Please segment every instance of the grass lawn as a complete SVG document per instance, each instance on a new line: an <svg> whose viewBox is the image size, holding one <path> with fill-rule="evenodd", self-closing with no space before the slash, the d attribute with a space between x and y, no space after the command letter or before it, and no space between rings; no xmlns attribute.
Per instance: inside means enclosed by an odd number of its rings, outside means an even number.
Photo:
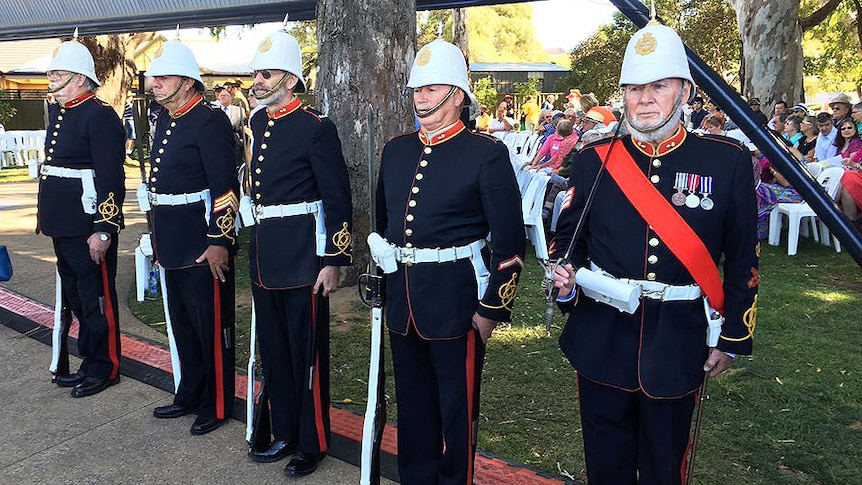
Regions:
<svg viewBox="0 0 862 485"><path fill-rule="evenodd" d="M862 341L862 271L847 254L803 239L797 257L787 257L786 246L762 246L759 305L754 357L740 357L729 372L711 381L695 471L697 484L862 484L862 386L858 347ZM499 327L489 343L483 377L479 448L555 475L564 472L585 483L581 430L574 372L558 348L557 338L565 321L558 315L549 335L544 328L544 300L540 289L541 271L535 258L531 256L520 283L514 323ZM358 301L354 289L345 288L333 300L331 349L332 402L356 411L364 411L370 334L367 311ZM244 370L248 351L249 301L247 262L243 251L237 262L237 366ZM164 327L160 300L138 304L130 294L131 309L143 321ZM387 381L390 420L397 414L390 360Z"/></svg>
<svg viewBox="0 0 862 485"><path fill-rule="evenodd" d="M35 180L29 177L27 168L5 168L0 171L0 183L30 182L35 182Z"/></svg>

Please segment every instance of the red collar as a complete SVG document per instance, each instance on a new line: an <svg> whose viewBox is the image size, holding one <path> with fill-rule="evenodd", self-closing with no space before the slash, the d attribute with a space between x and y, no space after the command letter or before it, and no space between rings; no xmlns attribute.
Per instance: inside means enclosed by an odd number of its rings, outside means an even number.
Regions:
<svg viewBox="0 0 862 485"><path fill-rule="evenodd" d="M680 125L675 134L658 144L658 148L654 148L651 144L636 139L632 137L633 144L643 153L651 158L663 156L673 151L681 145L687 137L687 131Z"/></svg>
<svg viewBox="0 0 862 485"><path fill-rule="evenodd" d="M267 113L270 119L278 119L284 117L300 108L301 102L298 97L294 97L294 99L287 104L270 113L267 109Z"/></svg>
<svg viewBox="0 0 862 485"><path fill-rule="evenodd" d="M200 93L195 93L191 100L190 100L183 106L170 115L174 120L186 114L203 99Z"/></svg>
<svg viewBox="0 0 862 485"><path fill-rule="evenodd" d="M429 138L425 131L420 129L418 135L423 144L433 146L447 141L465 129L465 126L461 120L458 121L445 130L436 134Z"/></svg>
<svg viewBox="0 0 862 485"><path fill-rule="evenodd" d="M96 95L92 91L88 91L74 99L67 102L63 104L63 108L73 108L94 97Z"/></svg>

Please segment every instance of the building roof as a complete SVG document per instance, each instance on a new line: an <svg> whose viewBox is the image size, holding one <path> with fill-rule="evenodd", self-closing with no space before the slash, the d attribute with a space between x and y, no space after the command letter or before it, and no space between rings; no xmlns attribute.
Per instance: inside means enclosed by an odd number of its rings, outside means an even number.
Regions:
<svg viewBox="0 0 862 485"><path fill-rule="evenodd" d="M567 72L570 70L552 63L533 63L529 62L519 63L484 63L472 62L470 65L470 72Z"/></svg>
<svg viewBox="0 0 862 485"><path fill-rule="evenodd" d="M82 35L153 31L173 28L179 23L183 28L262 23L283 20L286 13L292 21L315 19L317 0L142 0L120 1L66 0L59 2L52 0L23 0L15 2L5 2L0 12L0 41L69 36L76 26ZM416 0L416 10L424 10L510 3L523 0Z"/></svg>
<svg viewBox="0 0 862 485"><path fill-rule="evenodd" d="M13 71L26 72L35 72L44 73L53 52L60 43L60 39L37 39L33 40L29 40L6 42L0 43L0 73ZM45 58L44 67L38 68L34 68L33 63L41 58Z"/></svg>

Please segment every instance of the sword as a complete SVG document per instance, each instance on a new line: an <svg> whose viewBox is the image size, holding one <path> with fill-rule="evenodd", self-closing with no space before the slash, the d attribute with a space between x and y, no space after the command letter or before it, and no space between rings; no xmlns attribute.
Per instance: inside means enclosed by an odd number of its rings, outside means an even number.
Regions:
<svg viewBox="0 0 862 485"><path fill-rule="evenodd" d="M360 297L365 304L371 306L371 347L366 411L364 417L361 450L361 466L360 485L380 485L380 451L386 419L385 379L383 324L383 309L385 301L385 282L381 269L370 260L371 268L369 272L360 276L359 287ZM370 231L376 230L376 176L374 164L376 153L374 142L374 108L369 106L367 123L369 132L368 143L370 214ZM361 291L365 287L366 295Z"/></svg>
<svg viewBox="0 0 862 485"><path fill-rule="evenodd" d="M255 353L256 349L256 316L254 302L252 298L250 334L250 352L247 366L246 419L246 441L250 444L252 443L254 415L254 393L256 357Z"/></svg>
<svg viewBox="0 0 862 485"><path fill-rule="evenodd" d="M704 404L707 398L707 386L709 378L709 371L704 372L704 379L699 390L699 395L695 421L695 427L693 432L692 441L691 454L687 466L685 485L691 485L692 483L695 457L701 428Z"/></svg>
<svg viewBox="0 0 862 485"><path fill-rule="evenodd" d="M246 440L251 450L263 451L269 447L272 433L271 426L269 397L265 379L261 381L260 390L256 400L254 395L255 369L261 365L256 362L255 350L256 344L256 313L254 303L252 300L252 311L249 361L247 370L248 376L246 412Z"/></svg>
<svg viewBox="0 0 862 485"><path fill-rule="evenodd" d="M175 394L178 390L181 379L181 369L179 356L177 350L177 346L172 328L168 302L168 294L166 280L165 269L159 265L159 269L160 282L162 290L162 296L164 313L166 322L166 327L170 350L171 362Z"/></svg>
<svg viewBox="0 0 862 485"><path fill-rule="evenodd" d="M49 369L52 374L52 383L56 383L58 377L62 375L68 375L70 371L68 344L68 337L72 319L70 310L67 306L62 291L62 281L58 271L55 271L56 276L55 289L55 296L54 319L52 333L52 360L50 364Z"/></svg>

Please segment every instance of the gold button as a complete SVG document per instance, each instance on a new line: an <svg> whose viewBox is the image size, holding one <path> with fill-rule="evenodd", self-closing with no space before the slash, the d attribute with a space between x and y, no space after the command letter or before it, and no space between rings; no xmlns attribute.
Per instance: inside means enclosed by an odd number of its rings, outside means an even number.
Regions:
<svg viewBox="0 0 862 485"><path fill-rule="evenodd" d="M57 119L60 121L62 121L63 120L63 116L61 115L59 115Z"/></svg>
<svg viewBox="0 0 862 485"><path fill-rule="evenodd" d="M54 150L53 148L49 148L48 152L51 153L55 152L54 151Z"/></svg>
<svg viewBox="0 0 862 485"><path fill-rule="evenodd" d="M164 152L164 148L160 148L158 151L159 154L163 154Z"/></svg>
<svg viewBox="0 0 862 485"><path fill-rule="evenodd" d="M260 186L260 181L255 181L255 186L258 187Z"/></svg>
<svg viewBox="0 0 862 485"><path fill-rule="evenodd" d="M46 161L51 161L52 159L52 157L51 156L47 156L46 159Z"/></svg>
<svg viewBox="0 0 862 485"><path fill-rule="evenodd" d="M431 148L426 146L423 151L424 151L425 154L429 154L433 151L432 150Z"/></svg>
<svg viewBox="0 0 862 485"><path fill-rule="evenodd" d="M56 125L55 123L55 128L58 129L60 128L60 124L58 122Z"/></svg>
<svg viewBox="0 0 862 485"><path fill-rule="evenodd" d="M412 214L408 214L406 217L406 219L408 222L412 222L414 220L414 216Z"/></svg>
<svg viewBox="0 0 862 485"><path fill-rule="evenodd" d="M255 199L259 199L261 198L261 194L256 194L255 197Z"/></svg>
<svg viewBox="0 0 862 485"><path fill-rule="evenodd" d="M418 203L414 200L410 200L408 204L410 208L411 207L415 207L417 204Z"/></svg>
<svg viewBox="0 0 862 485"><path fill-rule="evenodd" d="M425 160L421 160L423 161L420 161L420 166L422 167L426 167L428 164L429 163Z"/></svg>
<svg viewBox="0 0 862 485"><path fill-rule="evenodd" d="M272 134L268 131L267 130L264 134L264 137L270 137L271 135Z"/></svg>
<svg viewBox="0 0 862 485"><path fill-rule="evenodd" d="M156 177L152 177L151 180L151 182L155 182L157 181Z"/></svg>
<svg viewBox="0 0 862 485"><path fill-rule="evenodd" d="M153 167L153 172L157 172L159 171L159 167Z"/></svg>
<svg viewBox="0 0 862 485"><path fill-rule="evenodd" d="M267 144L265 143L264 143L261 145L261 149L264 150L267 148Z"/></svg>
<svg viewBox="0 0 862 485"><path fill-rule="evenodd" d="M661 167L662 163L660 159L654 159L652 163L653 167L657 168Z"/></svg>
<svg viewBox="0 0 862 485"><path fill-rule="evenodd" d="M261 173L261 169L259 168L258 167L255 171L256 174L260 174Z"/></svg>
<svg viewBox="0 0 862 485"><path fill-rule="evenodd" d="M658 257L655 255L650 255L648 258L649 265L650 264L656 264L658 261Z"/></svg>
<svg viewBox="0 0 862 485"><path fill-rule="evenodd" d="M425 176L421 173L417 173L415 178L418 180L422 180L424 177Z"/></svg>
<svg viewBox="0 0 862 485"><path fill-rule="evenodd" d="M47 180L47 176L44 175L40 178L43 180Z"/></svg>
<svg viewBox="0 0 862 485"><path fill-rule="evenodd" d="M660 177L657 175L652 175L650 178L651 182L655 184L659 182L660 181Z"/></svg>
<svg viewBox="0 0 862 485"><path fill-rule="evenodd" d="M170 127L176 127L176 122L171 122L170 125Z"/></svg>
<svg viewBox="0 0 862 485"><path fill-rule="evenodd" d="M413 187L411 190L412 193L415 194L419 193L420 190L419 187Z"/></svg>
<svg viewBox="0 0 862 485"><path fill-rule="evenodd" d="M171 133L172 133L170 129L169 129L167 130L166 131L166 135L171 135Z"/></svg>
<svg viewBox="0 0 862 485"><path fill-rule="evenodd" d="M659 244L659 240L656 238L650 238L649 241L649 245L652 247L657 247Z"/></svg>
<svg viewBox="0 0 862 485"><path fill-rule="evenodd" d="M267 125L271 127L274 126L274 122L273 120L269 120Z"/></svg>
<svg viewBox="0 0 862 485"><path fill-rule="evenodd" d="M151 192L156 192L156 188L154 187L152 187L150 188Z"/></svg>
<svg viewBox="0 0 862 485"><path fill-rule="evenodd" d="M56 140L51 140L51 145L55 145L56 144Z"/></svg>
<svg viewBox="0 0 862 485"><path fill-rule="evenodd" d="M54 133L53 131L53 136L57 136L58 134L58 133L56 130Z"/></svg>
<svg viewBox="0 0 862 485"><path fill-rule="evenodd" d="M264 157L263 155L259 155L258 160L259 161L261 162L264 161Z"/></svg>
<svg viewBox="0 0 862 485"><path fill-rule="evenodd" d="M411 236L413 234L413 230L409 228L405 230L405 235L407 236Z"/></svg>
<svg viewBox="0 0 862 485"><path fill-rule="evenodd" d="M60 112L61 114L65 114L66 113L66 109L62 108L61 107Z"/></svg>
<svg viewBox="0 0 862 485"><path fill-rule="evenodd" d="M163 145L165 145L169 142L168 141L167 139L163 139L162 142Z"/></svg>
<svg viewBox="0 0 862 485"><path fill-rule="evenodd" d="M413 246L413 244L408 242L408 243L405 244L405 247L410 248L414 247Z"/></svg>
<svg viewBox="0 0 862 485"><path fill-rule="evenodd" d="M647 274L647 279L650 281L654 281L656 278L656 274L652 272L651 272Z"/></svg>
<svg viewBox="0 0 862 485"><path fill-rule="evenodd" d="M160 163L161 160L160 157L158 157L155 159L155 163Z"/></svg>

